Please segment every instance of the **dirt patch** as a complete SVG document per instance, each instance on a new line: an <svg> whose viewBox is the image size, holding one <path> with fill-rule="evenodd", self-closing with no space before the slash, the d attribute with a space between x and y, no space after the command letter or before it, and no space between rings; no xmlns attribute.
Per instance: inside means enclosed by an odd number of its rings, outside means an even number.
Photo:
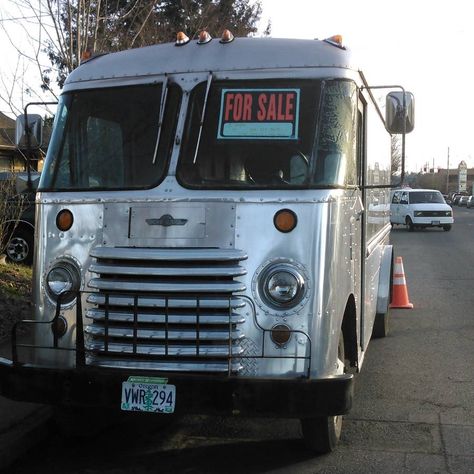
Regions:
<svg viewBox="0 0 474 474"><path fill-rule="evenodd" d="M32 271L30 267L10 264L0 264L0 341L11 334L11 329L16 322L25 319L31 319L31 291Z"/></svg>

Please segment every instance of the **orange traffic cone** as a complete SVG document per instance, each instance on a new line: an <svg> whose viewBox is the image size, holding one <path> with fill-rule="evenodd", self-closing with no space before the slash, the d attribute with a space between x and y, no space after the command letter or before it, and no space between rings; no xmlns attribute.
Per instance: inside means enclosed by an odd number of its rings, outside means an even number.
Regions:
<svg viewBox="0 0 474 474"><path fill-rule="evenodd" d="M405 275L403 267L402 257L396 257L393 278L393 284L392 301L389 308L394 308L409 309L413 308L413 304L409 302L409 300L406 282Z"/></svg>

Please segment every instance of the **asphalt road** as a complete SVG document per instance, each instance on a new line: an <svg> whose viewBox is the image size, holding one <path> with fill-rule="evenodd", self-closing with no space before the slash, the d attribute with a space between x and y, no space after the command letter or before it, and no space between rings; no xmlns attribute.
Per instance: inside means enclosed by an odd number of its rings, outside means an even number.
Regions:
<svg viewBox="0 0 474 474"><path fill-rule="evenodd" d="M205 473L258 472L313 473L394 473L409 472L474 473L474 315L472 306L474 275L474 210L455 208L455 224L451 232L433 229L411 233L400 227L391 232L396 256L402 256L410 300L415 305L413 310L392 310L390 336L371 342L361 373L356 376L355 403L351 413L345 418L341 442L335 453L314 458L305 453L300 440L299 424L295 421L252 420L193 417L177 420L168 427L141 429L138 425L122 424L95 437L90 436L84 440L62 437L51 427L41 443L29 451L10 468L10 473L88 473Z"/></svg>

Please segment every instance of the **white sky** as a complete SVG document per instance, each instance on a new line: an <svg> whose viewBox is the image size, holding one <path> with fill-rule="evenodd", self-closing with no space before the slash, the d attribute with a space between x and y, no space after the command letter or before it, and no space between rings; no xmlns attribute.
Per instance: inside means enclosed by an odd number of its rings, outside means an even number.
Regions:
<svg viewBox="0 0 474 474"><path fill-rule="evenodd" d="M263 13L261 25L262 31L270 18L272 25L272 37L315 38L323 39L336 34L342 34L346 46L355 53L370 85L399 84L415 94L415 129L407 138L407 170L418 171L426 161L432 166L434 160L436 166L446 167L448 146L450 150L450 168L455 168L462 159L474 167L474 94L470 84L473 80L474 21L473 4L468 0L441 1L437 0L398 0L394 3L381 0L346 0L330 1L308 0L262 0Z"/></svg>
<svg viewBox="0 0 474 474"><path fill-rule="evenodd" d="M436 0L398 0L394 3L381 0L340 0L336 1L306 0L261 0L263 12L259 30L263 31L270 18L273 37L321 39L337 34L342 34L346 47L352 50L371 85L399 84L415 94L415 129L407 138L407 170L418 171L425 164L446 167L448 146L450 150L450 167L455 168L462 159L474 167L474 94L470 85L474 75L474 63L472 57L474 49L474 17L469 0L451 0L447 2ZM4 84L10 80L17 63L17 55L0 27L0 94L4 93ZM10 0L0 0L0 22L8 26L13 22L2 21L9 16L15 16L14 2ZM33 79L37 69L30 65L26 71L26 84L38 90L38 81ZM26 33L16 30L13 34L14 42L20 41L31 54L33 48L26 42ZM0 110L12 116L5 104L0 102ZM35 21L26 26L30 32L35 30ZM38 99L32 96L28 101Z"/></svg>

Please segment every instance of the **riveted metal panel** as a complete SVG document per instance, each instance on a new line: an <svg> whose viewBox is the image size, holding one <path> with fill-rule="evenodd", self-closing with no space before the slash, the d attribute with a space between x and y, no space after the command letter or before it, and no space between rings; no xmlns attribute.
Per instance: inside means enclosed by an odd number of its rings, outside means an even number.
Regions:
<svg viewBox="0 0 474 474"><path fill-rule="evenodd" d="M103 245L142 247L207 247L234 248L235 207L233 203L206 202L198 203L164 201L166 202L151 202L143 204L115 203L108 203L104 208L104 236Z"/></svg>

